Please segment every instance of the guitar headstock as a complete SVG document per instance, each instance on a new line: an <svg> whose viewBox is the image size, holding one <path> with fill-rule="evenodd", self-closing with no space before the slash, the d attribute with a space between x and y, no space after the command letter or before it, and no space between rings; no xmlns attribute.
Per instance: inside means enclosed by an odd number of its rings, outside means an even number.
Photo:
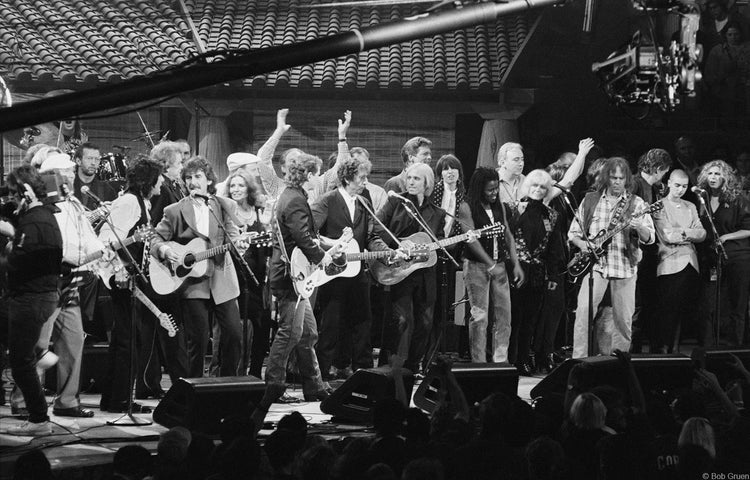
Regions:
<svg viewBox="0 0 750 480"><path fill-rule="evenodd" d="M173 337L177 334L178 329L171 315L163 313L159 317L159 321L161 326L166 330L169 337Z"/></svg>
<svg viewBox="0 0 750 480"><path fill-rule="evenodd" d="M659 202L655 202L648 206L645 212L646 213L652 214L662 210L664 207L662 201L657 201Z"/></svg>
<svg viewBox="0 0 750 480"><path fill-rule="evenodd" d="M273 235L269 232L264 232L260 233L256 232L249 232L241 239L248 244L248 248L251 247L256 247L256 248L272 246L273 240Z"/></svg>
<svg viewBox="0 0 750 480"><path fill-rule="evenodd" d="M505 229L505 226L503 222L495 222L474 232L480 233L482 237L493 237L497 236L502 235Z"/></svg>
<svg viewBox="0 0 750 480"><path fill-rule="evenodd" d="M144 225L139 227L138 227L134 233L133 238L134 242L146 242L151 240L155 236L155 231L153 227L149 225Z"/></svg>

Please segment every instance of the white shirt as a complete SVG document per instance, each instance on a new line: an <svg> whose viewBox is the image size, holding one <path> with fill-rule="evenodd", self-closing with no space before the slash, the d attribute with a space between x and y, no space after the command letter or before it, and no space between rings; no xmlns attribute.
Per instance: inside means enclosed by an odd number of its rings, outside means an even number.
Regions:
<svg viewBox="0 0 750 480"><path fill-rule="evenodd" d="M209 236L209 209L207 204L202 200L197 199L192 201L195 217L196 223L196 227L199 233L207 237Z"/></svg>
<svg viewBox="0 0 750 480"><path fill-rule="evenodd" d="M445 216L445 221L444 232L446 237L450 236L454 220L454 218L450 215L455 215L456 201L456 191L451 191L446 183L444 185L443 194L441 204L441 208L450 214Z"/></svg>
<svg viewBox="0 0 750 480"><path fill-rule="evenodd" d="M134 227L140 218L141 212L137 197L131 193L122 195L114 200L110 208L110 222L114 225L116 234L123 240L127 237L128 232ZM105 223L100 231L99 238L102 242L109 243L117 243L117 239L108 223ZM147 220L150 222L150 215L149 213L151 206L149 201L144 199Z"/></svg>
<svg viewBox="0 0 750 480"><path fill-rule="evenodd" d="M339 187L338 190L344 200L346 204L350 214L350 218L353 223L354 219L356 205L356 197L349 194L343 187Z"/></svg>
<svg viewBox="0 0 750 480"><path fill-rule="evenodd" d="M63 243L63 261L71 265L80 266L87 255L101 251L105 248L104 244L99 240L85 215L85 209L77 198L72 197L55 205L61 210L54 215L61 232Z"/></svg>

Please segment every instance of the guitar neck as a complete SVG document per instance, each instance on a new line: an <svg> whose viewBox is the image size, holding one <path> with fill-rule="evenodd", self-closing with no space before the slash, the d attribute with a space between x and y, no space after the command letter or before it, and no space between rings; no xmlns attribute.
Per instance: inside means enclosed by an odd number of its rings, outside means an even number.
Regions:
<svg viewBox="0 0 750 480"><path fill-rule="evenodd" d="M195 261L198 262L202 261L215 256L228 250L231 244L224 244L195 254Z"/></svg>
<svg viewBox="0 0 750 480"><path fill-rule="evenodd" d="M85 256L81 262L81 265L84 265L99 259L103 256L104 252L103 249L99 251L93 252ZM123 242L123 246L127 247L131 245L136 242L135 237L127 237ZM114 250L119 250L122 248L119 244Z"/></svg>
<svg viewBox="0 0 750 480"><path fill-rule="evenodd" d="M346 261L353 261L372 260L389 257L391 254L391 252L387 250L383 251L369 251L353 253L346 253Z"/></svg>
<svg viewBox="0 0 750 480"><path fill-rule="evenodd" d="M158 318L163 314L158 307L136 286L134 286L132 292L135 297Z"/></svg>

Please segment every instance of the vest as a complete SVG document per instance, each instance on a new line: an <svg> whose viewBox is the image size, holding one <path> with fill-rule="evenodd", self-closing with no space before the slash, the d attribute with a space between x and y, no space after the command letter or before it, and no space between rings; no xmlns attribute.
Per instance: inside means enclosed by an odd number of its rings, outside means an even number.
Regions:
<svg viewBox="0 0 750 480"><path fill-rule="evenodd" d="M584 224L582 229L585 235L588 235L589 229L593 220L593 215L597 205L602 196L602 192L595 191L586 194L582 203L583 205L582 219ZM628 227L623 232L626 236L626 254L632 265L638 264L639 240L637 234L634 235L634 230ZM635 195L629 194L625 210L624 210L620 220L623 218L629 218L633 212Z"/></svg>

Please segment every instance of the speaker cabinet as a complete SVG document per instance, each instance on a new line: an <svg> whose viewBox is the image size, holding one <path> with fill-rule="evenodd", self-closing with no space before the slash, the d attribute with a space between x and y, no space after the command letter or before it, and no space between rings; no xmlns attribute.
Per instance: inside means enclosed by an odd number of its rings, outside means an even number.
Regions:
<svg viewBox="0 0 750 480"><path fill-rule="evenodd" d="M321 412L332 415L338 421L348 421L354 423L372 424L373 407L377 401L384 398L395 398L395 384L390 366L384 366L375 368L358 370L343 384L320 404ZM411 371L403 369L403 379L407 398L411 397L414 380Z"/></svg>
<svg viewBox="0 0 750 480"><path fill-rule="evenodd" d="M519 377L517 369L508 363L455 363L452 369L454 375L466 398L469 405L479 402L491 394L498 392L511 396L517 395ZM434 411L438 402L438 396L442 382L432 366L415 392L413 401L416 406L430 413Z"/></svg>
<svg viewBox="0 0 750 480"><path fill-rule="evenodd" d="M79 390L81 393L98 394L102 393L102 387L108 374L109 362L109 345L105 343L84 344L81 368ZM44 387L53 392L57 390L57 367L56 365L45 371L44 377Z"/></svg>
<svg viewBox="0 0 750 480"><path fill-rule="evenodd" d="M219 434L221 420L229 415L241 413L250 413L250 404L258 404L265 391L265 382L252 376L183 378L172 386L153 412L153 420L168 428L180 426L209 435Z"/></svg>
<svg viewBox="0 0 750 480"><path fill-rule="evenodd" d="M653 354L633 354L632 363L645 396L669 392L685 387L690 388L693 376L693 363L690 358L682 354L657 355ZM580 363L584 363L589 367L586 371L584 382L589 386L602 385L611 385L627 392L627 379L623 368L620 362L616 357L608 356L597 356L578 359L569 359L560 365L534 387L531 391L531 398L553 395L565 395L569 373L573 366Z"/></svg>

